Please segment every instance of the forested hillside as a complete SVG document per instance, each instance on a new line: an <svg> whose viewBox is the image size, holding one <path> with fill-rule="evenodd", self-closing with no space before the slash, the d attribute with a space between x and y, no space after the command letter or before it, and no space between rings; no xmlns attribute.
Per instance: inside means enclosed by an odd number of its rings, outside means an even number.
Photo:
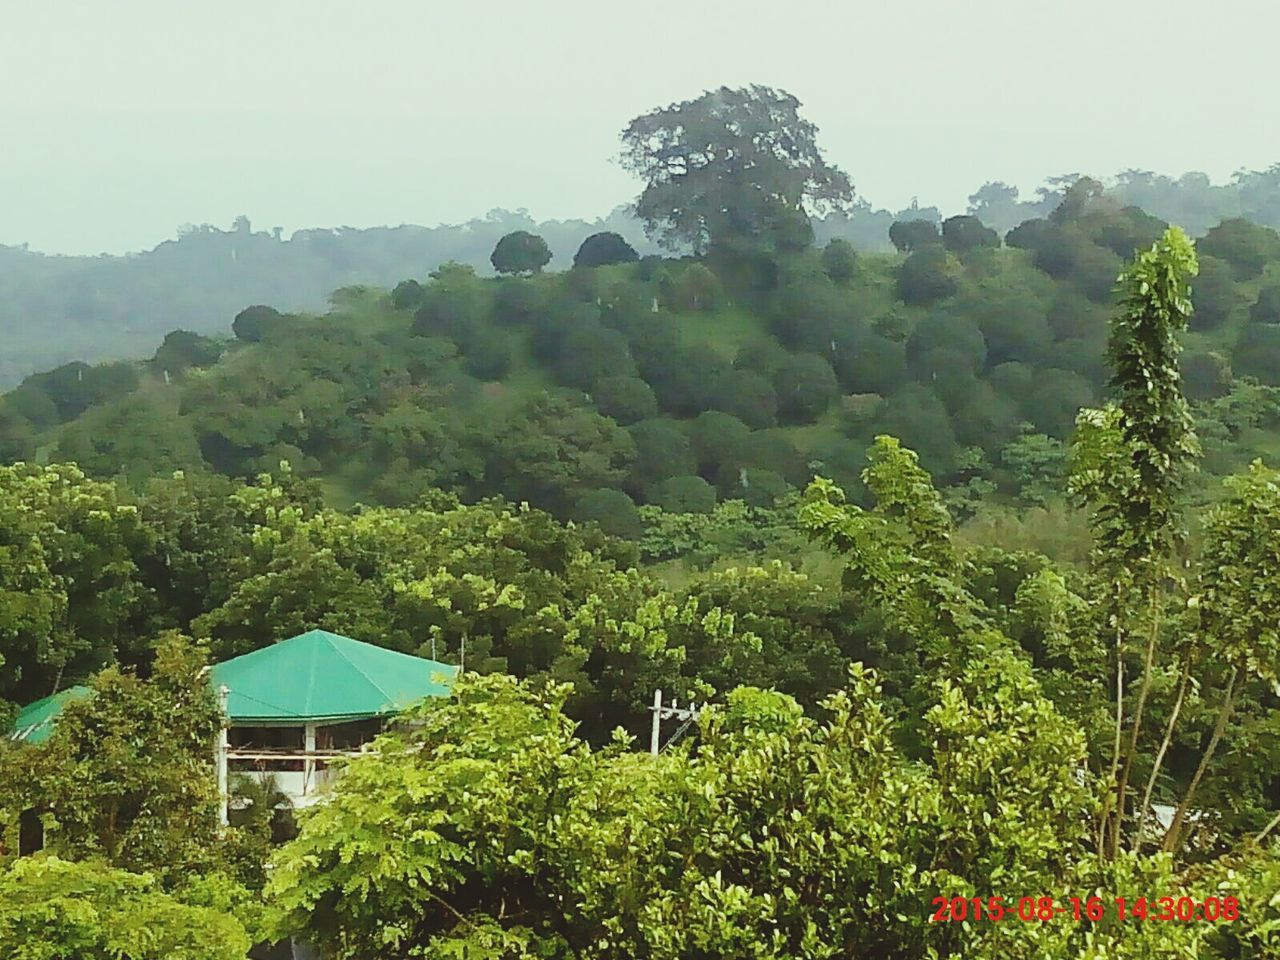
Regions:
<svg viewBox="0 0 1280 960"><path fill-rule="evenodd" d="M998 185L974 198L979 215L894 217L878 253L822 231L860 216L851 178L825 158L793 95L761 86L717 90L636 117L623 132L623 165L643 182L634 210L663 257L593 224L576 229L571 266L553 270L553 242L528 225L485 241L492 277L463 262L409 265L382 285L342 285L322 313L239 304L226 337L172 328L147 359L60 365L0 397L0 721L48 694L68 695L0 744L0 955L32 960L238 960L303 943L328 960L614 960L633 958L1134 960L1280 958L1280 516L1280 410L1280 233L1245 216L1212 217L1198 239L1085 178L1068 178L1027 207ZM224 767L232 718L209 667L313 629L460 667L438 696L396 706L385 690L368 711L288 712L298 744L283 752L274 726L237 759L287 762L304 784L319 761L333 778L295 807L267 769ZM373 739L349 750L320 750L316 724L355 718ZM1157 198L1204 187L1145 180ZM654 696L702 708L662 718Z"/></svg>
<svg viewBox="0 0 1280 960"><path fill-rule="evenodd" d="M0 247L0 333L7 347L0 359L0 387L10 387L28 374L70 361L130 359L148 355L165 332L176 327L221 336L228 334L231 317L248 303L271 303L285 310L323 310L331 290L354 283L390 285L430 264L454 260L480 265L487 263L489 252L502 235L516 229L536 229L550 240L561 263L565 263L585 230L618 229L643 246L643 230L622 210L599 222L535 222L524 213L494 210L485 217L454 226L308 229L284 238L279 230L254 230L248 219L241 216L229 231L206 225L185 227L179 237L140 254L94 257L50 256L22 248Z"/></svg>
<svg viewBox="0 0 1280 960"><path fill-rule="evenodd" d="M598 221L536 221L526 213L497 210L462 224L434 227L412 226L300 230L285 238L278 229L254 230L243 216L227 231L206 224L184 226L180 236L145 252L119 256L49 256L25 248L0 246L0 334L7 347L0 356L0 389L13 386L26 375L71 361L94 362L147 356L166 331L179 328L224 337L236 312L250 303L268 303L285 312L323 310L330 291L355 284L389 287L436 264L455 261L488 273L490 251L501 236L518 229L535 232L547 239L556 269L566 267L583 236L595 231L617 231L642 253L658 252L629 208L621 207ZM1267 170L1240 174L1231 183L1214 186L1204 174L1190 173L1176 179L1143 171L1126 171L1108 180L1107 194L1120 206L1135 206L1200 236L1223 220L1239 217L1280 229L1280 165ZM914 207L896 212L875 208L864 200L842 211L813 219L817 240L846 239L861 251L881 252L892 249L887 232L894 221L922 218L939 224L944 217L935 206ZM1078 175L1052 177L1033 197L1021 198L1017 189L998 182L984 184L969 199L969 211L1003 234L1025 220L1049 215Z"/></svg>
<svg viewBox="0 0 1280 960"><path fill-rule="evenodd" d="M1044 218L1025 221L1003 238L973 217L896 222L890 232L901 252L861 255L840 239L747 262L722 253L681 259L642 258L617 234L594 234L575 267L556 273L517 259L498 279L453 262L387 290L357 286L338 290L324 315L288 314L260 305L238 313L231 340L172 331L148 362L66 366L28 378L3 400L3 454L10 459L77 462L93 476L142 480L178 469L207 469L247 478L287 461L302 475L320 479L334 503L407 504L436 487L470 500L495 494L548 509L562 518L597 519L613 534L639 535L638 504L703 514L727 499L765 508L818 473L833 478L858 498L866 448L877 433L895 434L916 450L964 517L988 501L1041 506L1061 489L1067 440L1079 410L1104 396L1107 307L1123 258L1157 238L1165 223L1114 201L1083 180ZM1200 272L1193 282L1195 310L1183 365L1188 396L1195 401L1210 474L1226 473L1280 443L1280 234L1242 219L1214 226L1199 243Z"/></svg>
<svg viewBox="0 0 1280 960"><path fill-rule="evenodd" d="M1177 370L1195 252L1175 229L1131 265L1107 336L1116 400L1080 416L1070 483L1087 507L1094 551L1087 571L1059 566L1041 555L959 545L951 512L912 452L883 436L867 452L868 509L854 505L827 479L809 485L794 524L843 568L840 583L813 580L779 563L713 573L675 590L635 567L634 546L495 502L465 507L438 493L407 509L327 510L313 484L285 472L250 485L212 477L153 478L139 496L63 466L0 469L0 513L12 562L0 568L7 638L0 696L24 697L90 672L91 694L65 709L47 746L0 742L0 824L30 810L56 825L48 852L0 871L0 945L92 943L104 958L145 942L150 960L184 949L202 960L240 960L250 943L295 938L342 960L407 959L429 950L500 957L733 956L769 943L772 957L830 958L839 942L855 957L1268 957L1277 955L1276 611L1263 602L1280 584L1280 476L1258 463L1224 482L1200 548L1185 550L1182 489L1199 451ZM236 819L217 829L209 741L219 721L202 665L316 624L471 665L451 697L423 703L349 764L325 803L294 818L268 791L241 784ZM632 748L652 688L715 700L688 738L653 758ZM1166 820L1151 815L1151 800L1168 802Z"/></svg>

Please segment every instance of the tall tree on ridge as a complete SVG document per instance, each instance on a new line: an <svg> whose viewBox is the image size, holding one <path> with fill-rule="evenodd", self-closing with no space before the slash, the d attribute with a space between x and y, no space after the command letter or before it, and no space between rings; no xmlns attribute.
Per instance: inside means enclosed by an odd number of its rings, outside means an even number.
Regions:
<svg viewBox="0 0 1280 960"><path fill-rule="evenodd" d="M800 101L789 93L759 85L739 89L721 88L694 99L655 109L631 121L623 132L623 165L646 183L635 209L650 236L672 249L687 245L702 254L715 247L738 247L771 250L803 248L813 240L808 213L848 210L854 198L849 177L825 161L816 143L817 127L799 116Z"/></svg>

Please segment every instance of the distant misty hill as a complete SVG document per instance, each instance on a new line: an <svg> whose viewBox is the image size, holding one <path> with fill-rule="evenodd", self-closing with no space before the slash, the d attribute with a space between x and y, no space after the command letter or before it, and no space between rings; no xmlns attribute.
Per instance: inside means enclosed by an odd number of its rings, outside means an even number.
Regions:
<svg viewBox="0 0 1280 960"><path fill-rule="evenodd" d="M621 208L605 219L537 222L522 212L497 211L460 225L299 230L286 239L277 232L255 232L246 218L240 218L230 231L206 225L185 229L180 237L143 253L120 256L51 256L16 247L0 248L0 388L11 387L30 373L74 360L95 361L138 358L152 354L166 332L177 329L229 336L232 317L248 304L269 304L283 311L323 311L333 290L359 284L390 286L408 277L422 278L439 265L452 259L491 273L489 257L498 239L512 230L529 230L544 236L554 255L553 266L567 266L581 241L591 233L607 229L620 233L642 253L652 250L637 222Z"/></svg>
<svg viewBox="0 0 1280 960"><path fill-rule="evenodd" d="M181 236L144 253L121 256L49 256L19 247L0 247L0 389L14 386L26 375L74 360L91 362L149 357L169 330L186 329L206 334L229 335L231 319L245 306L262 302L283 311L323 311L333 290L361 284L389 287L406 278L423 278L435 267L452 259L490 273L489 256L499 238L516 229L541 234L553 254L552 269L567 267L584 237L602 230L618 232L642 254L658 252L625 206L602 219L537 222L524 211L496 210L460 225L321 229L301 230L284 239L278 232L255 232L246 218L239 218L229 231L206 225L184 229ZM1223 220L1239 216L1280 229L1280 166L1237 175L1230 183L1214 186L1206 175L1192 172L1176 179L1143 171L1125 171L1110 182L1107 194L1199 235ZM1003 234L1025 220L1048 215L1078 174L1052 178L1029 199L1020 198L1017 189L998 182L986 184L970 197L969 211ZM868 251L891 250L887 232L895 220L942 220L938 208L913 206L895 213L863 204L850 215L814 221L815 240L820 244L839 236Z"/></svg>

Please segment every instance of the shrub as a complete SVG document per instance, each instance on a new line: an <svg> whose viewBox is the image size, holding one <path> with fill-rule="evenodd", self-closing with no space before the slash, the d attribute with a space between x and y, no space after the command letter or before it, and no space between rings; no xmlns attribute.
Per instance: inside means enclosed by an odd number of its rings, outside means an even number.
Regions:
<svg viewBox="0 0 1280 960"><path fill-rule="evenodd" d="M688 439L673 421L666 419L650 419L634 424L626 429L634 442L636 453L629 480L631 489L638 493L646 493L656 483L669 477L696 473L696 462Z"/></svg>
<svg viewBox="0 0 1280 960"><path fill-rule="evenodd" d="M651 387L636 376L614 376L604 378L596 383L592 391L592 397L600 413L613 419L623 426L658 416L658 407L656 397Z"/></svg>
<svg viewBox="0 0 1280 960"><path fill-rule="evenodd" d="M551 259L551 253L544 239L527 231L519 230L503 236L496 245L489 260L499 274L538 273Z"/></svg>
<svg viewBox="0 0 1280 960"><path fill-rule="evenodd" d="M756 372L744 370L730 370L717 378L711 390L710 407L733 415L749 426L756 429L772 426L776 423L778 405L775 391L769 382Z"/></svg>
<svg viewBox="0 0 1280 960"><path fill-rule="evenodd" d="M689 439L697 461L699 473L707 477L714 477L720 467L726 463L739 463L742 444L750 433L750 429L738 418L724 412L715 410L702 413L689 424L688 431Z"/></svg>
<svg viewBox="0 0 1280 960"><path fill-rule="evenodd" d="M748 343L740 348L734 362L734 368L753 371L771 379L777 369L787 362L791 355L787 350L780 346L776 340L771 338L762 338Z"/></svg>
<svg viewBox="0 0 1280 960"><path fill-rule="evenodd" d="M635 540L643 533L643 525L636 504L624 491L611 489L594 489L580 496L573 514L580 521L597 523L606 534Z"/></svg>
<svg viewBox="0 0 1280 960"><path fill-rule="evenodd" d="M621 334L596 322L581 325L567 333L554 361L557 377L563 383L589 391L593 390L597 383L607 378L633 377L637 371L626 338Z"/></svg>
<svg viewBox="0 0 1280 960"><path fill-rule="evenodd" d="M906 344L887 338L863 323L850 323L836 332L833 365L841 388L848 393L888 393L901 384L906 374Z"/></svg>
<svg viewBox="0 0 1280 960"><path fill-rule="evenodd" d="M858 265L857 255L853 245L846 240L837 238L828 242L822 252L822 267L827 276L837 284L847 284L857 275Z"/></svg>
<svg viewBox="0 0 1280 960"><path fill-rule="evenodd" d="M958 254L963 255L979 248L1000 246L1000 238L997 232L983 224L975 215L957 215L944 220L942 226L942 234L943 242L947 249Z"/></svg>
<svg viewBox="0 0 1280 960"><path fill-rule="evenodd" d="M190 331L176 330L167 334L152 359L152 363L156 368L176 375L186 369L210 366L218 360L222 352L222 345L215 340Z"/></svg>
<svg viewBox="0 0 1280 960"><path fill-rule="evenodd" d="M717 486L723 499L744 500L749 506L760 507L772 507L779 498L787 494L791 488L780 474L767 469L743 467L739 468L723 468L717 479Z"/></svg>
<svg viewBox="0 0 1280 960"><path fill-rule="evenodd" d="M545 298L537 281L516 277L510 277L499 282L495 293L493 306L494 318L498 323L505 325L523 325L531 323L539 313L543 311Z"/></svg>
<svg viewBox="0 0 1280 960"><path fill-rule="evenodd" d="M1250 324L1244 328L1236 345L1232 358L1232 367L1236 375L1256 378L1259 382L1271 386L1280 386L1280 325L1266 324Z"/></svg>
<svg viewBox="0 0 1280 960"><path fill-rule="evenodd" d="M1262 287L1257 299L1250 309L1250 318L1254 323L1280 324L1280 283Z"/></svg>
<svg viewBox="0 0 1280 960"><path fill-rule="evenodd" d="M941 241L936 224L923 218L906 221L895 221L889 228L889 239L898 251L909 253L931 246L940 245Z"/></svg>
<svg viewBox="0 0 1280 960"><path fill-rule="evenodd" d="M573 267L588 268L638 261L638 254L622 236L615 232L607 231L590 235L582 243L573 260Z"/></svg>
<svg viewBox="0 0 1280 960"><path fill-rule="evenodd" d="M1181 368L1184 390L1190 400L1208 400L1224 396L1231 391L1232 375L1230 365L1224 356L1216 352L1200 352L1187 354L1181 361Z"/></svg>
<svg viewBox="0 0 1280 960"><path fill-rule="evenodd" d="M957 282L951 268L945 248L940 245L930 245L912 252L899 268L897 286L899 298L909 305L927 305L946 298L954 294L957 288Z"/></svg>
<svg viewBox="0 0 1280 960"><path fill-rule="evenodd" d="M1191 279L1192 299L1194 310L1190 321L1193 329L1202 330L1215 329L1226 321L1240 299L1231 267L1224 261L1205 253L1199 257L1199 274Z"/></svg>
<svg viewBox="0 0 1280 960"><path fill-rule="evenodd" d="M788 357L774 370L772 380L777 399L779 416L787 423L809 423L819 418L839 396L839 386L831 365L822 357L808 352Z"/></svg>
<svg viewBox="0 0 1280 960"><path fill-rule="evenodd" d="M282 319L282 315L272 307L261 305L255 305L246 308L236 315L232 323L232 331L236 338L242 341L251 343L260 342L272 328L278 325Z"/></svg>
<svg viewBox="0 0 1280 960"><path fill-rule="evenodd" d="M655 485L650 492L649 500L668 512L683 513L709 513L714 509L716 502L716 490L703 477L688 475L667 478Z"/></svg>
<svg viewBox="0 0 1280 960"><path fill-rule="evenodd" d="M652 387L663 411L679 416L691 416L716 405L714 401L718 384L733 372L726 361L709 345L697 344L691 347L678 346L660 365L653 363L643 377Z"/></svg>
<svg viewBox="0 0 1280 960"><path fill-rule="evenodd" d="M1242 218L1223 220L1219 225L1211 229L1197 244L1198 252L1216 257L1229 263L1240 279L1249 279L1259 276L1267 263L1280 257L1280 233Z"/></svg>
<svg viewBox="0 0 1280 960"><path fill-rule="evenodd" d="M424 293L424 288L417 280L410 279L399 282L391 292L391 300L394 307L403 310L416 310L421 303Z"/></svg>

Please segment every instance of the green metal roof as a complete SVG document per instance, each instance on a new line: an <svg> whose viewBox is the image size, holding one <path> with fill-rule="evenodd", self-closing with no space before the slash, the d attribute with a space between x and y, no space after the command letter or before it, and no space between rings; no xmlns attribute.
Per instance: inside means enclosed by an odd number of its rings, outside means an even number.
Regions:
<svg viewBox="0 0 1280 960"><path fill-rule="evenodd" d="M448 696L458 667L378 647L318 629L216 665L212 671L215 687L228 687L227 715L233 724L264 723L336 722L392 714L427 696Z"/></svg>
<svg viewBox="0 0 1280 960"><path fill-rule="evenodd" d="M314 630L212 667L213 684L229 688L227 715L232 724L267 724L331 723L393 714L426 697L449 695L458 667L386 649L321 630ZM20 711L10 733L11 739L32 743L45 742L52 732L54 722L65 705L93 693L88 687L76 686L28 705Z"/></svg>
<svg viewBox="0 0 1280 960"><path fill-rule="evenodd" d="M51 735L54 721L66 704L87 697L91 692L89 688L82 686L74 686L28 705L19 712L11 730L11 739L34 744L44 742Z"/></svg>

